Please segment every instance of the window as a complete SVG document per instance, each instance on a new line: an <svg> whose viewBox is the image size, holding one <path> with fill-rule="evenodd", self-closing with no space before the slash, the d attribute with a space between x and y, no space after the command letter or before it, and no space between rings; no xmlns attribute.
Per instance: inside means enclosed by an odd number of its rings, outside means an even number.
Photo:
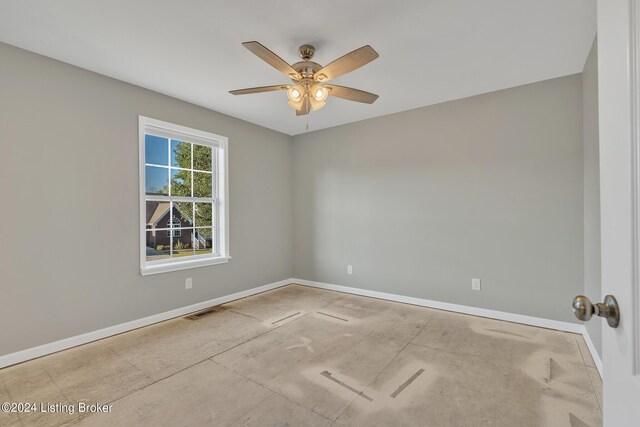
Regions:
<svg viewBox="0 0 640 427"><path fill-rule="evenodd" d="M229 140L225 137L140 116L139 121L140 181L140 214L141 245L140 262L142 275L152 274L222 263L229 261L227 156Z"/></svg>
<svg viewBox="0 0 640 427"><path fill-rule="evenodd" d="M167 236L180 237L181 237L181 228L180 230L181 223L180 219L176 218L172 218L167 224L167 227L172 228L167 231Z"/></svg>

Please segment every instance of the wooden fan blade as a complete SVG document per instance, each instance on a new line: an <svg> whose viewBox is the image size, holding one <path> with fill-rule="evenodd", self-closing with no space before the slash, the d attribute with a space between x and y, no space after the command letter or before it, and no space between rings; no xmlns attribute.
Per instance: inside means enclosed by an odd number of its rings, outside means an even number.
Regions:
<svg viewBox="0 0 640 427"><path fill-rule="evenodd" d="M290 87L286 85L273 85L271 86L266 86L260 87L248 88L237 90L233 90L228 93L235 95L240 95L258 93L274 91L282 90L286 90Z"/></svg>
<svg viewBox="0 0 640 427"><path fill-rule="evenodd" d="M335 85L323 85L330 90L329 95L334 96L348 100L358 102L370 104L374 102L378 99L378 95L374 94L364 91L348 87L341 86Z"/></svg>
<svg viewBox="0 0 640 427"><path fill-rule="evenodd" d="M379 57L378 53L370 46L366 45L347 54L335 60L314 74L314 79L320 82L325 82L334 79L339 76L355 70L363 66Z"/></svg>
<svg viewBox="0 0 640 427"><path fill-rule="evenodd" d="M302 106L300 110L296 110L296 116L300 116L307 115L310 111L311 108L310 103L308 98L305 98Z"/></svg>
<svg viewBox="0 0 640 427"><path fill-rule="evenodd" d="M299 73L280 57L257 41L243 42L243 46L267 63L289 77L295 79L300 79L301 77Z"/></svg>

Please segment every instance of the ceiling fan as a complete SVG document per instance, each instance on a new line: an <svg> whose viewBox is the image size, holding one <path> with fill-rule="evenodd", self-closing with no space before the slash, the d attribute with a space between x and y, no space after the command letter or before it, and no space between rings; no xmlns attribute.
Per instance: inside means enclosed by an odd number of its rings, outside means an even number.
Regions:
<svg viewBox="0 0 640 427"><path fill-rule="evenodd" d="M315 47L306 44L299 47L299 51L302 61L290 65L270 50L255 40L242 43L247 49L276 69L292 79L293 84L286 84L258 87L229 91L234 95L240 95L283 90L287 90L289 105L295 109L298 116L307 115L311 109L316 110L324 106L329 95L352 101L371 104L377 99L378 95L353 88L325 83L347 73L355 70L378 58L378 54L371 46L367 45L353 51L337 59L323 67L315 62L311 61L315 52Z"/></svg>

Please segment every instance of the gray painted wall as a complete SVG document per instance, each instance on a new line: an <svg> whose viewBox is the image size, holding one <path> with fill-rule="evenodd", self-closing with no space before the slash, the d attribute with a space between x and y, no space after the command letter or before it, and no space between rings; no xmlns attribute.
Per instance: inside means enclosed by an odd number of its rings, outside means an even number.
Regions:
<svg viewBox="0 0 640 427"><path fill-rule="evenodd" d="M292 236L291 137L156 93L0 43L0 181L3 185L2 218L0 226L0 323L3 327L0 342L1 355L292 277ZM138 114L228 136L230 157L230 209L231 263L145 277L139 275L138 194ZM183 286L186 276L194 279L193 289L187 292Z"/></svg>
<svg viewBox="0 0 640 427"><path fill-rule="evenodd" d="M583 71L583 121L584 155L584 271L585 288L584 292L594 303L602 301L601 290L600 226L599 147L598 104L598 94L597 41L594 41ZM595 319L585 324L596 349L601 357L603 321Z"/></svg>
<svg viewBox="0 0 640 427"><path fill-rule="evenodd" d="M0 43L0 137L4 196L0 234L0 323L6 326L0 340L0 354L5 354L295 276L301 278L573 322L568 302L585 289L583 276L596 277L584 265L589 253L582 243L588 222L595 219L584 214L593 194L583 190L583 180L594 177L582 168L595 160L582 150L583 116L590 114L588 97L583 112L582 91L594 77L589 58L584 74L565 77L297 136L295 138ZM144 277L138 272L138 114L228 136L230 140L231 263L222 265ZM470 291L471 277L483 279L481 292ZM194 289L184 291L184 278L194 277ZM346 264L354 265L354 275L346 275Z"/></svg>
<svg viewBox="0 0 640 427"><path fill-rule="evenodd" d="M575 295L583 292L583 206L582 77L578 74L296 136L293 145L294 185L294 273L299 278L566 321L576 322L569 305ZM482 292L471 291L471 278L482 278ZM346 275L347 264L353 264L353 275Z"/></svg>

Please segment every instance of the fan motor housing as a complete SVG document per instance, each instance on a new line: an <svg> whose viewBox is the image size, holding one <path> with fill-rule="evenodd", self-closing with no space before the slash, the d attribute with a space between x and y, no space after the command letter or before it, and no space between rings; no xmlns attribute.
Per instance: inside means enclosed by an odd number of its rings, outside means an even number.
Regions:
<svg viewBox="0 0 640 427"><path fill-rule="evenodd" d="M323 68L322 66L312 61L301 61L292 65L292 69L293 68L305 78L311 78L318 71Z"/></svg>

